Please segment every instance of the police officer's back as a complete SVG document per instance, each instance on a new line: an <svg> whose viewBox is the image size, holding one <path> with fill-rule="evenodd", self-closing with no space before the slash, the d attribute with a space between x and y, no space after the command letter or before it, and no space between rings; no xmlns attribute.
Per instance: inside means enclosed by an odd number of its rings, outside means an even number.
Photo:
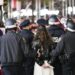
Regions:
<svg viewBox="0 0 75 75"><path fill-rule="evenodd" d="M24 56L23 57L24 53L23 55L23 50L21 46L21 40L20 42L21 38L17 33L16 35L16 21L13 19L7 19L5 23L6 33L6 34L2 36L1 41L1 61L2 67L3 75L19 75L23 74L21 73L23 68L22 67L23 60Z"/></svg>
<svg viewBox="0 0 75 75"><path fill-rule="evenodd" d="M59 42L56 48L51 54L53 57L59 56L60 60L62 65L63 75L75 75L75 65L74 67L75 63L75 23L71 20L70 19L67 23L68 28L67 26L67 32L66 32L64 36L63 34L63 37L61 41Z"/></svg>
<svg viewBox="0 0 75 75"><path fill-rule="evenodd" d="M33 75L34 62L35 54L35 53L32 47L32 43L34 35L33 34L31 30L30 29L30 24L31 24L29 20L24 20L20 25L21 29L22 29L19 33L23 38L24 39L26 40L26 43L28 47L27 50L27 55L25 56L24 69L25 67L24 75Z"/></svg>
<svg viewBox="0 0 75 75"><path fill-rule="evenodd" d="M59 20L56 15L51 15L53 16L50 16L49 22L50 26L48 30L48 31L51 35L53 39L54 43L54 48L55 48L57 44L60 40L61 39L61 35L65 34L64 33L64 29L59 25L61 24ZM61 67L61 66L58 56L55 63L54 61L54 64L53 64L55 68L54 70L55 74L55 75L59 75L62 74Z"/></svg>

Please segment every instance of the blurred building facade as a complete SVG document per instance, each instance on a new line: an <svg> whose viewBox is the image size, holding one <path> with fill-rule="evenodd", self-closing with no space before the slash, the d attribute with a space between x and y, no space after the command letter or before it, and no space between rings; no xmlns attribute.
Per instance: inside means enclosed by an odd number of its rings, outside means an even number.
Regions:
<svg viewBox="0 0 75 75"><path fill-rule="evenodd" d="M18 11L22 9L26 9L31 8L33 10L37 10L38 12L37 16L39 17L39 10L43 8L46 8L50 10L56 10L56 9L60 11L60 13L59 14L63 16L67 16L67 14L71 14L69 15L75 14L75 0L4 0L4 4L2 5L3 7L4 12L3 10L4 13L5 11L4 16L6 13L8 17L12 17L11 16L12 11L17 10L18 10ZM2 8L1 7L1 9L2 9ZM33 13L33 12L32 11L32 13Z"/></svg>

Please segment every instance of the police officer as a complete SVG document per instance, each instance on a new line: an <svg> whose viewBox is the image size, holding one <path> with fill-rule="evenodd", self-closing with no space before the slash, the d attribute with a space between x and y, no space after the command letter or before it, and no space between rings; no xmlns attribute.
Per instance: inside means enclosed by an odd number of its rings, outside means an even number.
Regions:
<svg viewBox="0 0 75 75"><path fill-rule="evenodd" d="M64 33L64 30L60 24L61 24L59 20L56 15L52 15L51 17L50 15L49 23L50 27L48 29L49 34L50 33L54 42L54 48L55 48L57 44L60 40L61 39L61 35L65 34ZM61 68L61 64L58 57L57 56L56 62L53 64L55 68L54 67L54 71L55 75L59 75L62 74Z"/></svg>
<svg viewBox="0 0 75 75"><path fill-rule="evenodd" d="M75 63L75 24L72 20L68 20L67 24L68 28L67 26L67 31L63 36L61 40L58 44L56 48L56 49L51 52L51 55L53 59L52 59L53 61L55 57L56 58L58 55L60 59L62 65L63 75L75 75L75 65L74 67Z"/></svg>
<svg viewBox="0 0 75 75"><path fill-rule="evenodd" d="M49 26L50 24L49 31L53 37L60 37L63 33L64 35L64 30L62 26L63 25L59 25L61 24L59 20L56 15L52 15L49 20Z"/></svg>
<svg viewBox="0 0 75 75"><path fill-rule="evenodd" d="M20 25L20 26L22 30L18 33L23 37L24 41L26 41L27 46L28 45L27 51L27 55L25 56L24 69L24 75L33 75L34 65L35 60L34 62L35 54L35 53L32 47L32 43L34 35L31 30L31 24L29 20L27 19L23 21Z"/></svg>
<svg viewBox="0 0 75 75"><path fill-rule="evenodd" d="M22 42L24 41L21 40L21 36L16 33L16 29L17 29L16 25L16 21L14 19L10 18L11 19L7 19L5 23L6 34L2 36L1 41L1 49L0 47L1 53L0 57L1 61L3 75L22 75L23 71L22 62L23 64L24 53L25 53L23 49L22 48Z"/></svg>

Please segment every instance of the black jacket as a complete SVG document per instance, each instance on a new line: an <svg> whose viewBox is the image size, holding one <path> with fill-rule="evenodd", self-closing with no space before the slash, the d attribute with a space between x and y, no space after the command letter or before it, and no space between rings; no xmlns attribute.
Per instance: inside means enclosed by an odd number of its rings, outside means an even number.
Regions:
<svg viewBox="0 0 75 75"><path fill-rule="evenodd" d="M34 36L34 34L30 31L32 30L23 29L25 30L21 30L19 33L20 35L26 39L27 43L29 43L30 47L31 46Z"/></svg>
<svg viewBox="0 0 75 75"><path fill-rule="evenodd" d="M15 34L17 33L13 31L9 31L4 35L2 36L1 41L1 49L0 47L1 51L1 57L0 55L1 60L1 63L4 64L13 64L16 63L14 64L21 63L23 62L24 54L25 53L22 47L23 42L21 38L22 37L17 34Z"/></svg>
<svg viewBox="0 0 75 75"><path fill-rule="evenodd" d="M75 64L75 32L71 32L67 31L67 33L63 35L63 37L59 43L57 45L56 49L51 52L51 56L53 57L52 61L54 61L55 57L59 56L60 60L62 64L67 62L67 60L70 62ZM70 57L72 58L74 59L70 59ZM74 60L74 61L73 62L73 60Z"/></svg>
<svg viewBox="0 0 75 75"><path fill-rule="evenodd" d="M28 64L28 66L33 64L34 63L34 59L36 54L36 50L35 52L33 48L32 49L32 44L34 36L34 34L30 31L32 30L23 29L25 30L20 31L19 33L22 37L22 38L26 39L27 48L26 51L27 51L25 57L25 62L27 66Z"/></svg>
<svg viewBox="0 0 75 75"><path fill-rule="evenodd" d="M43 65L45 60L49 61L51 56L50 57L50 53L52 49L53 45L48 45L46 42L44 48L41 46L39 38L38 40L37 38L34 42L34 48L37 53L38 49L40 53L40 57L38 57L38 53L35 58L36 61L39 65Z"/></svg>
<svg viewBox="0 0 75 75"><path fill-rule="evenodd" d="M63 33L64 35L64 30L58 26L56 25L51 25L48 30L48 31L51 35L53 37L60 37Z"/></svg>

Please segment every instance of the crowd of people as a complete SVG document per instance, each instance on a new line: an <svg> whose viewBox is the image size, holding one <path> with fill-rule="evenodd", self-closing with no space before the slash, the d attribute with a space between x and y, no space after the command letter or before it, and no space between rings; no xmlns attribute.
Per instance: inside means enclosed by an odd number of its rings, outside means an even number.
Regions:
<svg viewBox="0 0 75 75"><path fill-rule="evenodd" d="M7 19L4 24L5 32L6 33L2 33L1 29L0 31L0 59L1 75L74 75L75 73L75 66L74 68L75 62L75 28L75 15L73 15L70 19L68 18L66 22L66 29L64 26L60 21L60 19L55 15L51 15L47 20L43 18L38 19L37 22L37 23L30 22L30 20L28 19L22 18L18 20L16 20L13 18ZM3 26L3 24L1 21L0 26ZM51 74L50 71L52 68L53 72Z"/></svg>

